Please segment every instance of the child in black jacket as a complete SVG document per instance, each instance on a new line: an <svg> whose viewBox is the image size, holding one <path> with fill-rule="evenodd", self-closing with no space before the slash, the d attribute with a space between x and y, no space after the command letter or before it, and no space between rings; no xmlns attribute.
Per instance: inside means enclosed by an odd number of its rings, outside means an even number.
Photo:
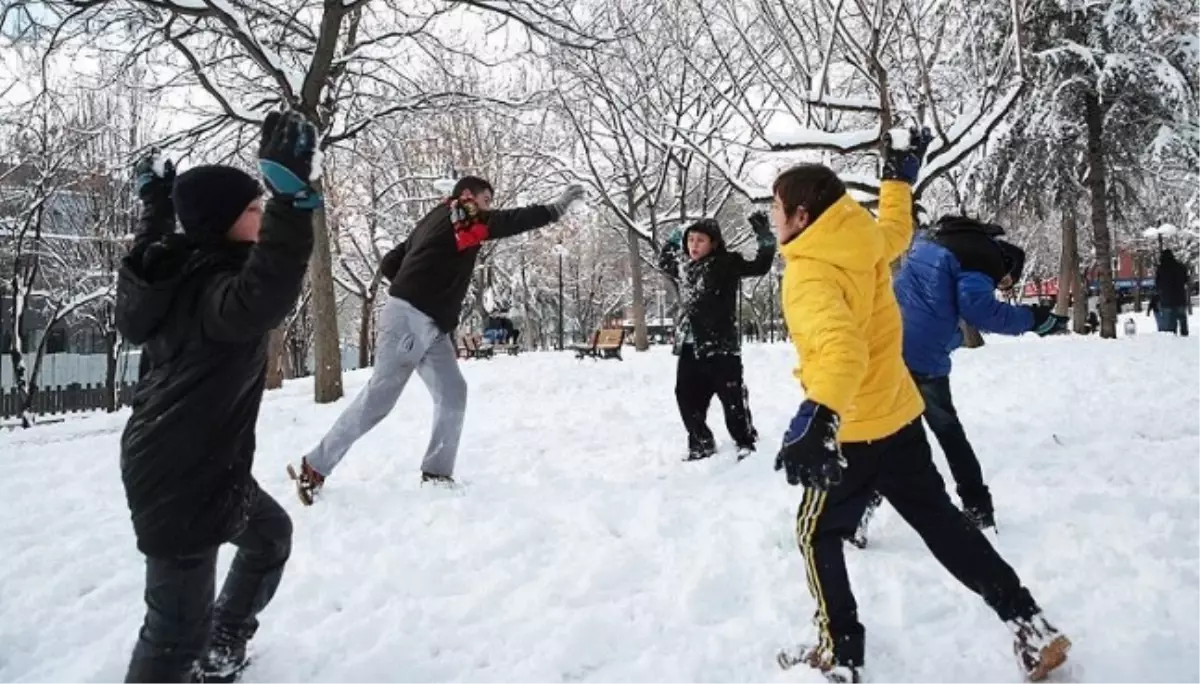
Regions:
<svg viewBox="0 0 1200 684"><path fill-rule="evenodd" d="M290 552L292 526L285 510L257 484L251 473L255 446L255 426L265 384L268 333L290 312L299 296L313 242L311 215L321 198L309 185L317 131L297 114L272 114L265 120L259 162L272 197L263 205L259 183L245 172L226 166L200 166L175 177L171 166L148 159L138 165L138 192L143 204L140 234L120 267L116 303L117 327L128 342L143 345L144 373L139 379L121 444L121 474L139 550L146 556L146 613L125 679L130 682L231 681L247 664L246 645L258 627L257 616L274 595ZM218 548L226 542L239 547L218 598L214 604ZM185 234L173 234L176 213Z"/></svg>
<svg viewBox="0 0 1200 684"><path fill-rule="evenodd" d="M688 461L711 457L716 451L714 438L705 421L713 394L717 395L724 410L726 425L738 448L738 461L755 451L757 436L748 405L748 393L744 382L736 310L740 278L767 275L775 254L776 242L765 213L756 213L748 219L757 239L757 252L753 261L727 249L718 222L710 219L702 220L671 236L659 254L659 268L678 283L680 291L680 308L677 316L674 352L679 358L675 391L680 413L688 436Z"/></svg>

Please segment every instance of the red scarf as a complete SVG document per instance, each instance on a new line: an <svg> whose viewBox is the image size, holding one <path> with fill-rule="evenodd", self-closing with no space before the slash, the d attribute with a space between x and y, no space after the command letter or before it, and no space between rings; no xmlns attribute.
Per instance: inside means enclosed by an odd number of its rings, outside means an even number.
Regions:
<svg viewBox="0 0 1200 684"><path fill-rule="evenodd" d="M450 198L445 201L450 211L450 219L454 232L456 245L459 252L478 246L488 238L488 226L482 219L477 205L473 200Z"/></svg>

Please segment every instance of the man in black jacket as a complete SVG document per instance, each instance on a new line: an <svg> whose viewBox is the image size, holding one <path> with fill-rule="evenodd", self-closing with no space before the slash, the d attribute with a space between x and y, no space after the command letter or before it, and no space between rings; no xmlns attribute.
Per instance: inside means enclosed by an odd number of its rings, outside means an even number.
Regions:
<svg viewBox="0 0 1200 684"><path fill-rule="evenodd" d="M757 238L757 251L753 261L727 249L718 222L710 219L702 220L671 236L659 254L659 268L679 284L681 302L676 327L674 353L679 356L675 391L679 409L688 437L688 461L711 457L716 451L714 438L705 421L712 397L715 393L723 406L726 425L738 448L738 461L754 452L757 434L752 422L740 353L740 336L736 319L736 309L740 278L763 275L769 272L777 247L766 214L756 213L748 219ZM685 248L686 258L680 258Z"/></svg>
<svg viewBox="0 0 1200 684"><path fill-rule="evenodd" d="M230 681L247 665L246 646L258 627L256 616L274 595L290 552L292 524L280 505L261 489L251 474L255 444L254 430L265 383L267 334L283 320L299 296L313 241L311 213L321 202L308 183L317 132L298 115L272 113L265 121L259 155L263 176L273 195L263 206L259 182L239 170L223 166L200 166L180 175L172 187L167 166L146 161L138 165L139 194L143 203L142 230L119 272L116 311L117 328L130 343L143 345L147 372L139 379L121 444L121 472L139 550L146 554L146 613L125 681ZM218 547L227 541L239 547L219 596L213 604ZM184 235L170 234L171 213L177 213Z"/></svg>
<svg viewBox="0 0 1200 684"><path fill-rule="evenodd" d="M1171 250L1165 248L1160 255L1160 261L1155 280L1158 299L1158 306L1163 323L1162 328L1185 337L1189 335L1189 329L1187 316L1189 299L1188 288L1188 272L1186 266L1177 260Z"/></svg>
<svg viewBox="0 0 1200 684"><path fill-rule="evenodd" d="M559 220L573 202L583 197L583 187L570 185L554 203L506 210L490 210L494 190L486 180L476 177L460 178L450 196L419 221L405 241L384 255L380 270L390 280L389 297L380 317L375 364L369 382L339 417L315 449L303 457L298 471L289 465L288 473L296 482L299 497L305 505L311 505L327 477L355 443L392 411L414 370L428 387L434 402L434 426L422 465L422 481L451 485L465 411L467 390L465 381L458 367L453 336L470 282L479 249L484 241L514 236Z"/></svg>

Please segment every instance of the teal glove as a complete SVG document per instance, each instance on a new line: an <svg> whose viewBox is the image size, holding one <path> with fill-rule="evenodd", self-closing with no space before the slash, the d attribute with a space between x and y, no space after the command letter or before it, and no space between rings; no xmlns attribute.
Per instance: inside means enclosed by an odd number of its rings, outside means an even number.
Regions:
<svg viewBox="0 0 1200 684"><path fill-rule="evenodd" d="M316 128L296 112L289 111L285 113L273 112L268 115L263 125L259 156L259 166L265 182L275 198L288 201L297 209L312 210L323 206L322 196L308 183L313 176L319 176L319 168L314 175L313 163L317 142Z"/></svg>

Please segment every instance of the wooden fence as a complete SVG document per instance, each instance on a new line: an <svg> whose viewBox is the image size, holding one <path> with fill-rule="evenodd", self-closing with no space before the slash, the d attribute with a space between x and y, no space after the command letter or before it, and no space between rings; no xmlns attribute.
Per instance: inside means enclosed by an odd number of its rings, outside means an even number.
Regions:
<svg viewBox="0 0 1200 684"><path fill-rule="evenodd" d="M65 386L47 387L39 387L34 397L32 412L39 415L87 411L103 409L105 404L105 389L103 385L73 383ZM16 388L0 392L0 419L18 415L20 403ZM134 383L125 383L118 386L118 406L128 405L132 398Z"/></svg>

